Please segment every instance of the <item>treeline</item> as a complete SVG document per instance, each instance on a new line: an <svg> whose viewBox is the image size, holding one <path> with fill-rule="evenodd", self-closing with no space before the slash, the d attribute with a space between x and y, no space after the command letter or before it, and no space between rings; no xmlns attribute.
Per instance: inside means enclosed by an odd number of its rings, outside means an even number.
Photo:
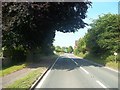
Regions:
<svg viewBox="0 0 120 90"><path fill-rule="evenodd" d="M67 47L63 47L57 46L55 48L55 52L58 53L72 53L73 51L73 47L71 46Z"/></svg>
<svg viewBox="0 0 120 90"><path fill-rule="evenodd" d="M54 49L53 47L53 43L56 31L60 31L65 33L70 32L74 32L78 30L76 29L83 28L87 25L87 24L82 20L86 18L86 14L87 10L91 4L91 2L74 2L70 3L64 2L2 2L2 44L3 56L8 58L14 62L25 61L28 54L29 55L30 54L31 55L36 53L37 52L41 54L47 55L52 54Z"/></svg>
<svg viewBox="0 0 120 90"><path fill-rule="evenodd" d="M115 60L114 52L115 54L115 52L119 54L120 52L120 23L119 25L120 19L120 15L114 14L112 14L108 13L110 14L105 14L101 16L99 16L99 18L95 20L93 20L92 24L90 24L91 27L85 35L84 37L79 39L77 45L77 47L74 52L77 55L83 55L87 54L86 55L90 54L94 56L95 57L99 57L104 59L105 60L111 61ZM118 54L116 60L119 60Z"/></svg>

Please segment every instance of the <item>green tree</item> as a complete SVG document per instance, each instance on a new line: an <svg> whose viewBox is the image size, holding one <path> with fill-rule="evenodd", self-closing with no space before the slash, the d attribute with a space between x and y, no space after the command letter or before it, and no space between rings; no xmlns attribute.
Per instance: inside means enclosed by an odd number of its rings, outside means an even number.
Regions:
<svg viewBox="0 0 120 90"><path fill-rule="evenodd" d="M56 46L55 49L56 52L62 52L62 50L60 46Z"/></svg>
<svg viewBox="0 0 120 90"><path fill-rule="evenodd" d="M62 47L62 52L67 52L67 51L66 47Z"/></svg>
<svg viewBox="0 0 120 90"><path fill-rule="evenodd" d="M91 25L92 28L89 30L87 36L86 34L87 40L87 47L92 51L94 51L94 53L98 52L98 53L109 51L107 52L112 52L112 54L115 50L117 53L120 49L119 45L120 43L119 37L120 39L119 33L120 27L119 29L120 24L118 22L118 18L120 18L120 15L114 14L106 14L102 16L98 19L94 21L93 22Z"/></svg>
<svg viewBox="0 0 120 90"><path fill-rule="evenodd" d="M70 46L68 48L68 53L72 53L73 52L73 48L74 47Z"/></svg>
<svg viewBox="0 0 120 90"><path fill-rule="evenodd" d="M78 47L77 48L79 52L85 53L86 51L86 45L85 38L80 38L78 41Z"/></svg>
<svg viewBox="0 0 120 90"><path fill-rule="evenodd" d="M86 14L87 10L91 4L91 2L70 2L72 3L66 2L3 2L2 5L2 24L3 28L2 33L3 33L2 42L2 47L4 47L9 51L13 51L10 49L14 49L19 47L20 45L24 50L24 52L32 52L37 48L38 48L42 51L40 52L43 53L47 54L52 53L52 48L56 30L59 31L66 33L67 32L74 32L78 30L76 29L83 28L87 25L87 24L82 20L86 18Z"/></svg>
<svg viewBox="0 0 120 90"><path fill-rule="evenodd" d="M91 27L88 31L82 39L81 37L78 41L78 44L74 51L74 54L78 55L82 52L85 53L86 51L90 53L87 54L87 58L89 55L92 56L96 57L96 54L98 59L98 57L103 59L104 60L111 61L109 60L113 61L115 56L112 54L115 52L117 52L119 56L120 50L120 38L119 40L120 36L119 32L120 30L120 24L119 26L120 19L120 15L116 14L112 14L108 13L109 14L105 14L101 16L100 15L98 19L94 20L93 21L90 25ZM120 60L118 56L117 55L117 59L115 60Z"/></svg>
<svg viewBox="0 0 120 90"><path fill-rule="evenodd" d="M120 39L119 32L120 29L119 28L118 18L120 18L120 15L114 14L106 14L102 16L100 16L96 21L95 19L91 25L91 29L88 30L88 32L85 37L86 37L87 48L90 49L88 50L94 53L104 53L108 52L113 53L114 51L118 52L120 49L119 45L120 43L119 37Z"/></svg>
<svg viewBox="0 0 120 90"><path fill-rule="evenodd" d="M74 50L74 54L77 55L80 53L76 47Z"/></svg>

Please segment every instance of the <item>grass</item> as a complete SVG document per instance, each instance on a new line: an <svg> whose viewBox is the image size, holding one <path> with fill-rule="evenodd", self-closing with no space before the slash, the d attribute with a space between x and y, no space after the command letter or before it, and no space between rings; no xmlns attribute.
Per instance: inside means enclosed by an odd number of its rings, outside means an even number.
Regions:
<svg viewBox="0 0 120 90"><path fill-rule="evenodd" d="M116 62L112 60L108 60L111 59L113 58L111 58L107 59L107 58L96 56L91 55L93 54L87 53L85 54L81 53L78 55L76 55L85 59L86 59L90 60L103 65L117 70L119 69L120 71L120 67L118 67L120 63L120 62Z"/></svg>
<svg viewBox="0 0 120 90"><path fill-rule="evenodd" d="M120 62L116 62L118 63L111 61L109 62L107 62L106 65L107 66L117 70L119 69L120 71L119 63L120 65Z"/></svg>
<svg viewBox="0 0 120 90"><path fill-rule="evenodd" d="M15 65L8 67L2 68L2 70L0 70L0 77L3 76L10 74L14 72L22 69L26 67L29 63L29 60L27 63L19 64L20 65ZM39 56L38 54L39 58L38 57L34 58L37 60L37 58L40 63L40 60L46 60L47 59L52 60L57 58L58 56L57 55L45 56ZM35 61L34 59L32 63L36 62Z"/></svg>
<svg viewBox="0 0 120 90"><path fill-rule="evenodd" d="M11 84L5 87L6 88L10 88L8 89L13 90L14 89L15 90L19 90L17 89L22 88L24 90L28 90L30 87L34 82L34 80L35 82L37 78L43 73L44 69L43 67L35 67L37 68L33 71L32 71L24 77L19 79ZM55 55L50 55L52 56L48 56L44 57L46 56L40 58L43 59L44 63L49 63L48 62L49 61L53 61L59 56ZM47 62L45 61L47 60ZM40 62L39 61L39 63L40 63ZM51 63L52 63L53 62L51 62ZM49 65L48 64L48 66L49 66Z"/></svg>
<svg viewBox="0 0 120 90"><path fill-rule="evenodd" d="M25 62L24 64L16 65L6 68L3 68L3 70L0 70L0 76L4 76L14 72L24 68L26 67L26 66Z"/></svg>
<svg viewBox="0 0 120 90"><path fill-rule="evenodd" d="M10 85L5 88L11 88L11 90L14 88L16 88L16 90L18 90L18 88L23 88L23 90L28 90L29 87L30 89L30 87L34 82L42 73L43 72L39 69L36 70L31 72L26 76L16 81Z"/></svg>

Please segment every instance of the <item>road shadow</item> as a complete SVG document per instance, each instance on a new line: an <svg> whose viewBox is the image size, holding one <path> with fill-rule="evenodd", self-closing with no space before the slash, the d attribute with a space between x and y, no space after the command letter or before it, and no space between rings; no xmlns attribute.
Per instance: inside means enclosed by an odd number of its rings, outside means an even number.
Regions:
<svg viewBox="0 0 120 90"><path fill-rule="evenodd" d="M70 71L78 67L69 59L71 58L64 57L60 57L56 63L55 64L53 68L51 69L55 70L53 69L61 70L65 70Z"/></svg>
<svg viewBox="0 0 120 90"><path fill-rule="evenodd" d="M58 56L56 55L52 55L54 56L43 56L45 57L41 56L43 57L39 56L34 56L36 57L32 58L32 61L29 61L27 67L28 68L35 68L44 67L48 68L49 67L54 63Z"/></svg>
<svg viewBox="0 0 120 90"><path fill-rule="evenodd" d="M93 62L94 61L85 60L87 59L74 58L70 58L73 60L79 65L77 66L83 66L81 67L88 66L101 67L103 66L101 65L99 65Z"/></svg>
<svg viewBox="0 0 120 90"><path fill-rule="evenodd" d="M57 61L52 69L55 70L64 70L69 71L82 67L87 67L91 66L98 67L103 67L101 66L100 66L90 61L88 61L84 59L76 58L72 58L62 57L57 60L59 61Z"/></svg>

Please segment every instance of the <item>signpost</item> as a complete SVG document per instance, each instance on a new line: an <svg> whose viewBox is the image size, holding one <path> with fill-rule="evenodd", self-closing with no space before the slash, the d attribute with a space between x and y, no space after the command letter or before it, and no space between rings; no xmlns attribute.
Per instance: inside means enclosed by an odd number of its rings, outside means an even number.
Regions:
<svg viewBox="0 0 120 90"><path fill-rule="evenodd" d="M117 64L117 59L116 61L117 57L117 53L115 51L114 53L115 57L115 61Z"/></svg>

